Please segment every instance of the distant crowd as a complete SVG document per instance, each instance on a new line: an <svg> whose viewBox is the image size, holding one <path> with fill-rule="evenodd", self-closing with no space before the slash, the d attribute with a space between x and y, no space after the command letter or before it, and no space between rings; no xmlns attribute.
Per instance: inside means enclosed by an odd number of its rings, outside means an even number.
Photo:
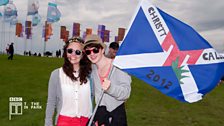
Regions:
<svg viewBox="0 0 224 126"><path fill-rule="evenodd" d="M117 42L111 42L108 47L108 49L105 55L106 55L106 57L114 59L112 58L115 58L117 51L119 48L119 43ZM50 57L54 57L54 56L58 58L61 58L62 56L62 52L60 48L59 50L56 50L55 52L55 56L54 53L50 51L46 51L43 56ZM31 51L24 51L24 56L37 56L41 57L43 55L40 53L35 53L37 52L32 53Z"/></svg>

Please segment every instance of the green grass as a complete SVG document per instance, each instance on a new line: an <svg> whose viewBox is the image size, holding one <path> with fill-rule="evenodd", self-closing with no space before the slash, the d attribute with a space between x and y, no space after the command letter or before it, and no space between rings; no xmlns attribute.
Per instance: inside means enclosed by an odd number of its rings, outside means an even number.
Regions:
<svg viewBox="0 0 224 126"><path fill-rule="evenodd" d="M44 122L47 94L48 81L51 71L61 66L63 62L63 59L53 58L33 57L15 56L13 61L7 60L7 55L0 55L0 126L43 126ZM142 81L137 79L133 77L132 90L131 96L126 105L127 110L128 122L129 126L198 126L223 126L224 124L223 118L224 112L224 85L217 86L214 90L205 96L203 100L193 104L183 103L162 94L158 91ZM43 108L39 110L35 109L23 109L23 115L17 116L12 116L12 120L9 120L8 108L9 104L9 96L18 96L23 97L23 101L27 102L29 108L31 102L39 102L42 107Z"/></svg>

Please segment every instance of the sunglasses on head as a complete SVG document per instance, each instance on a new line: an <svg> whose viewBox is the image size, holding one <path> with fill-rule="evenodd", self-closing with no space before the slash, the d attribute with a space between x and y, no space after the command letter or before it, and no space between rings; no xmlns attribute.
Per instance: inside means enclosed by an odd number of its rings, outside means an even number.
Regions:
<svg viewBox="0 0 224 126"><path fill-rule="evenodd" d="M86 49L85 51L86 55L90 55L92 51L94 54L99 53L99 48L94 48L92 49Z"/></svg>
<svg viewBox="0 0 224 126"><path fill-rule="evenodd" d="M66 42L68 43L77 42L84 44L84 40L82 38L78 37L75 37L70 39Z"/></svg>
<svg viewBox="0 0 224 126"><path fill-rule="evenodd" d="M76 55L81 55L83 53L79 50L67 49L67 53L70 54L72 54L74 51Z"/></svg>

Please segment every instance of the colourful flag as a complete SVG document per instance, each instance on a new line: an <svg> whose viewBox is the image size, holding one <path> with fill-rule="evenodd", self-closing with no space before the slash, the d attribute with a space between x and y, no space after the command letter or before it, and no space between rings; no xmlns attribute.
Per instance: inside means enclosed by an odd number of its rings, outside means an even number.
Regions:
<svg viewBox="0 0 224 126"><path fill-rule="evenodd" d="M36 26L40 23L41 19L41 17L38 13L34 15L33 14L32 21L32 26Z"/></svg>
<svg viewBox="0 0 224 126"><path fill-rule="evenodd" d="M50 39L50 36L53 35L53 30L51 24L49 24L46 20L45 23L45 33L44 31L45 35L44 37L45 39L44 38L45 42L49 39Z"/></svg>
<svg viewBox="0 0 224 126"><path fill-rule="evenodd" d="M59 10L57 8L57 4L53 3L50 3L49 1L48 5L47 20L47 22L52 23L56 22L60 20L61 14Z"/></svg>
<svg viewBox="0 0 224 126"><path fill-rule="evenodd" d="M163 93L178 100L191 103L201 100L203 96L215 88L220 80L220 78L224 76L224 57L218 54L208 42L197 33L194 29L189 26L152 5L148 0L143 0L140 5L134 19L131 24L126 36L124 39L122 44L117 53L117 55L114 61L114 65L144 81L157 89Z"/></svg>
<svg viewBox="0 0 224 126"><path fill-rule="evenodd" d="M73 23L73 34L71 35L76 36L80 36L80 23Z"/></svg>
<svg viewBox="0 0 224 126"><path fill-rule="evenodd" d="M13 1L11 1L5 6L4 7L4 21L7 22L11 22L12 19L16 19L14 18L17 17L17 11L16 7L13 3Z"/></svg>
<svg viewBox="0 0 224 126"><path fill-rule="evenodd" d="M124 37L125 33L125 28L118 28L118 41L122 41Z"/></svg>
<svg viewBox="0 0 224 126"><path fill-rule="evenodd" d="M115 36L114 39L115 42L118 42L118 36Z"/></svg>
<svg viewBox="0 0 224 126"><path fill-rule="evenodd" d="M5 5L9 3L9 0L0 0L0 6Z"/></svg>
<svg viewBox="0 0 224 126"><path fill-rule="evenodd" d="M20 23L16 23L16 32L15 33L17 37L21 37L21 33L23 32L22 29L22 24Z"/></svg>
<svg viewBox="0 0 224 126"><path fill-rule="evenodd" d="M104 33L106 29L106 26L104 25L98 25L98 37L99 35L104 43Z"/></svg>
<svg viewBox="0 0 224 126"><path fill-rule="evenodd" d="M90 28L86 28L86 35L91 35L92 33L92 29Z"/></svg>
<svg viewBox="0 0 224 126"><path fill-rule="evenodd" d="M66 31L65 33L65 37L63 39L64 43L65 42L68 40L69 36L69 31Z"/></svg>
<svg viewBox="0 0 224 126"><path fill-rule="evenodd" d="M12 16L10 23L10 25L16 25L16 24L18 21L17 16Z"/></svg>
<svg viewBox="0 0 224 126"><path fill-rule="evenodd" d="M110 31L109 30L105 30L104 33L104 42L109 42L110 40Z"/></svg>
<svg viewBox="0 0 224 126"><path fill-rule="evenodd" d="M82 38L85 39L86 37L86 31L84 31L82 35Z"/></svg>
<svg viewBox="0 0 224 126"><path fill-rule="evenodd" d="M25 31L26 37L27 39L31 39L32 35L31 29L32 31L32 25L31 27L32 22L30 21L26 21L25 24Z"/></svg>
<svg viewBox="0 0 224 126"><path fill-rule="evenodd" d="M66 26L61 26L60 33L60 39L65 39L66 35Z"/></svg>
<svg viewBox="0 0 224 126"><path fill-rule="evenodd" d="M27 15L34 15L38 13L39 5L39 1L37 0L28 0L28 10Z"/></svg>

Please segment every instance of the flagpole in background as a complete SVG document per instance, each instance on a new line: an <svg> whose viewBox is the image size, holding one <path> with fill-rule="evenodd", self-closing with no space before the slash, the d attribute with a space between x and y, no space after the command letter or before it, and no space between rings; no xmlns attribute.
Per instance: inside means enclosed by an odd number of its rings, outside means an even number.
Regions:
<svg viewBox="0 0 224 126"><path fill-rule="evenodd" d="M8 32L8 42L11 43L11 38L10 40L11 35L10 37L11 31L10 33L11 25L9 23Z"/></svg>
<svg viewBox="0 0 224 126"><path fill-rule="evenodd" d="M1 19L1 53L3 53L2 49L3 43L3 34L2 36L3 32L3 19Z"/></svg>
<svg viewBox="0 0 224 126"><path fill-rule="evenodd" d="M30 52L34 54L33 51L33 35L31 38L31 42L30 49L32 52ZM32 33L31 34L32 36Z"/></svg>
<svg viewBox="0 0 224 126"><path fill-rule="evenodd" d="M25 29L25 39L24 43L25 41L24 46L24 52L28 52L26 51L27 49L27 16L26 16Z"/></svg>
<svg viewBox="0 0 224 126"><path fill-rule="evenodd" d="M44 38L44 54L46 51L46 27L47 23L45 23L44 30L45 31ZM47 22L47 21L46 20L46 22Z"/></svg>
<svg viewBox="0 0 224 126"><path fill-rule="evenodd" d="M3 43L2 41L3 47L5 44L5 31L6 33L5 28L5 22L3 20ZM4 51L4 47L3 48L3 53Z"/></svg>
<svg viewBox="0 0 224 126"><path fill-rule="evenodd" d="M43 34L45 33L43 33L45 29L44 25L43 27L44 23L42 26L42 30L41 43L43 43L44 44L43 47L43 55L44 57L45 48L46 48L43 40Z"/></svg>

